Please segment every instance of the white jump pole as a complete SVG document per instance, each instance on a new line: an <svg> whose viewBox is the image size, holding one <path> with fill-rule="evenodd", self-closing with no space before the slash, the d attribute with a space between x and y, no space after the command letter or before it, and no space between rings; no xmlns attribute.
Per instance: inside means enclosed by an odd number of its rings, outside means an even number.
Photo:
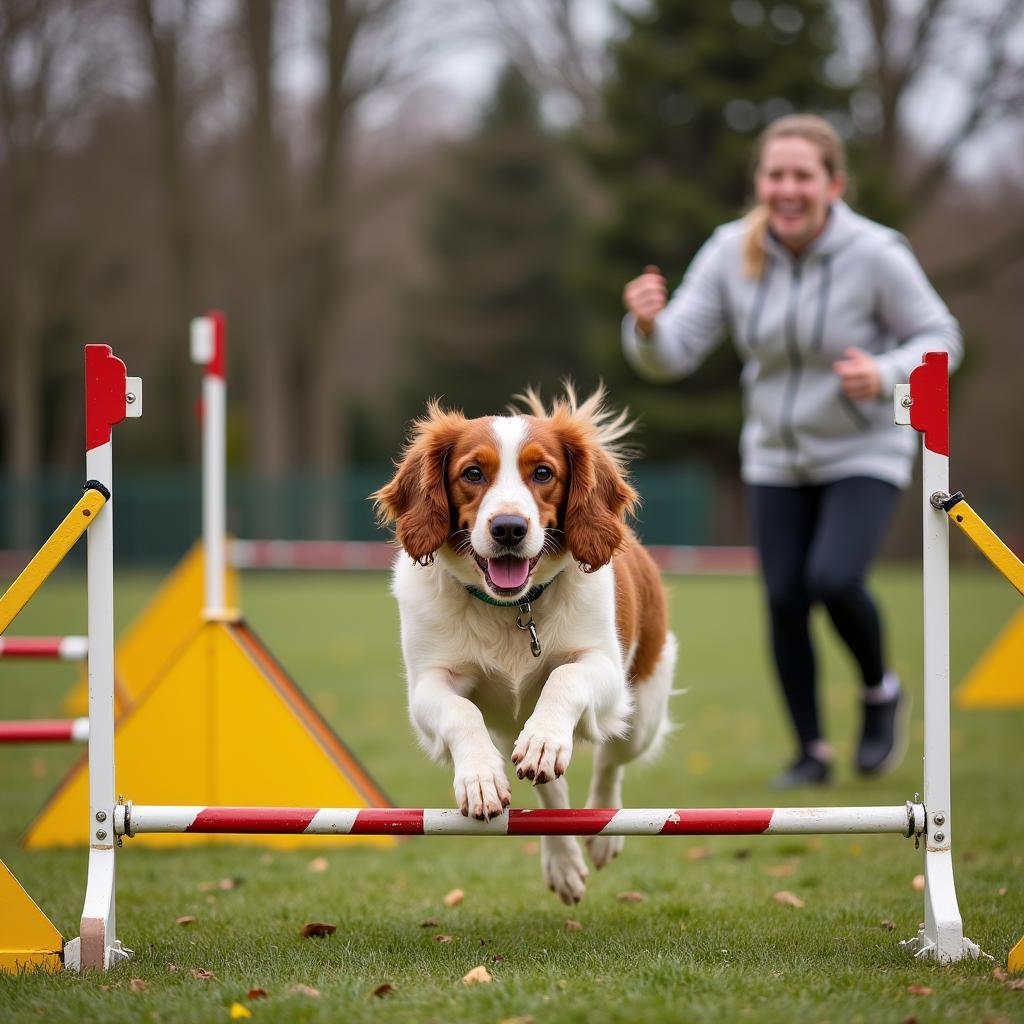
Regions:
<svg viewBox="0 0 1024 1024"><path fill-rule="evenodd" d="M917 936L902 944L916 956L951 962L967 956L977 958L981 953L979 946L965 937L955 891L951 849L952 829L950 772L949 593L948 517L941 503L949 497L949 414L948 353L930 351L911 373L908 385L896 387L895 404L896 423L909 425L922 434L924 671L924 804L926 808L925 921Z"/></svg>
<svg viewBox="0 0 1024 1024"><path fill-rule="evenodd" d="M190 333L192 362L204 366L202 389L202 467L204 578L204 620L218 622L231 614L226 607L226 326L224 313L212 310L207 315L192 319Z"/></svg>
<svg viewBox="0 0 1024 1024"><path fill-rule="evenodd" d="M111 428L125 418L142 416L142 379L127 376L125 366L106 345L87 345L85 351L86 399L86 472L88 484L107 493L108 499L88 529L87 554L88 591L89 817L90 842L87 886L79 935L65 946L65 967L73 969L106 969L131 955L116 938L114 809L116 802L114 752L114 636L112 457Z"/></svg>

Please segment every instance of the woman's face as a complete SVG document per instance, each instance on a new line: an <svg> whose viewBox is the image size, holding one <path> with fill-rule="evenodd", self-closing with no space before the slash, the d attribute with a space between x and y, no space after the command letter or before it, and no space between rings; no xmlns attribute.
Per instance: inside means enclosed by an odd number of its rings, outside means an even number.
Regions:
<svg viewBox="0 0 1024 1024"><path fill-rule="evenodd" d="M824 164L818 146L806 139L792 135L771 139L764 147L755 175L756 198L768 211L770 228L777 238L793 252L798 253L821 232L826 222L830 204L842 195L846 182L840 177L832 178Z"/></svg>

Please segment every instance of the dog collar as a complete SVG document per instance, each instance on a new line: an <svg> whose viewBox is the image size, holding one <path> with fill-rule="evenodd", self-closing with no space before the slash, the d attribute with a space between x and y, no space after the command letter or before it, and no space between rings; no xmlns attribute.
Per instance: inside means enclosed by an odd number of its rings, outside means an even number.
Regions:
<svg viewBox="0 0 1024 1024"><path fill-rule="evenodd" d="M474 597L490 605L500 607L517 607L516 626L520 629L528 632L530 636L531 651L534 657L540 657L542 650L536 626L532 616L532 602L538 598L558 577L560 573L545 583L534 586L521 598L511 601L502 601L494 598L476 586L467 586L466 590Z"/></svg>

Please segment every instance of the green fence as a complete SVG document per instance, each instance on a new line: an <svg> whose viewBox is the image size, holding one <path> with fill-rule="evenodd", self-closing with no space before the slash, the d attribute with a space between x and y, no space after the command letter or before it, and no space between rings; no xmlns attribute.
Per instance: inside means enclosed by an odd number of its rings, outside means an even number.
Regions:
<svg viewBox="0 0 1024 1024"><path fill-rule="evenodd" d="M228 528L234 536L246 538L329 539L373 540L386 537L375 525L368 495L390 478L390 465L355 465L345 477L297 474L269 479L241 472L228 475ZM198 472L193 469L152 471L123 468L115 473L115 553L121 564L170 564L196 540L201 530L201 492ZM637 531L650 543L703 544L715 542L714 479L709 469L694 464L650 464L639 467L633 479L644 500ZM0 550L28 550L38 548L80 496L83 478L72 474L51 474L18 486L0 476ZM84 560L84 543L71 555Z"/></svg>

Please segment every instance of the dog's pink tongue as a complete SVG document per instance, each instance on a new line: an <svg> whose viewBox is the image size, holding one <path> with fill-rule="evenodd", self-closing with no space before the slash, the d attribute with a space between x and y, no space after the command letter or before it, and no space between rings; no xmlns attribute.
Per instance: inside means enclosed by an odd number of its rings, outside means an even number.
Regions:
<svg viewBox="0 0 1024 1024"><path fill-rule="evenodd" d="M517 558L510 556L500 556L502 557L488 559L487 566L489 579L498 587L511 590L521 588L527 579L529 572L529 559Z"/></svg>

